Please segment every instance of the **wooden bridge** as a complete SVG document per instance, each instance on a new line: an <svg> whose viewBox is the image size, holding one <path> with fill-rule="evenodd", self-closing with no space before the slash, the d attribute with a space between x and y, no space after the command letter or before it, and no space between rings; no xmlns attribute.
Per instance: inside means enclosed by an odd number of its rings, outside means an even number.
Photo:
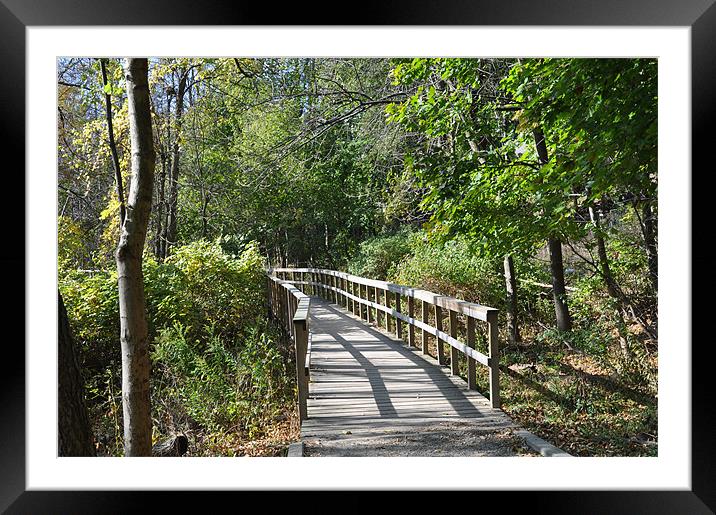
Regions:
<svg viewBox="0 0 716 515"><path fill-rule="evenodd" d="M423 442L441 440L441 450L449 440L463 448L452 455L464 455L464 439L449 438L459 429L462 435L474 435L478 455L504 455L505 444L488 446L490 440L520 430L500 408L499 345L496 309L425 291L330 270L305 268L281 268L268 271L268 303L271 314L281 322L295 344L301 438L312 456L352 456L381 455L375 448L387 449L383 455L415 454L407 450L423 436ZM522 435L543 446L542 454L560 456L560 451L523 430ZM478 392L478 364L487 372L481 375L490 400ZM416 453L427 455L435 454L423 448Z"/></svg>

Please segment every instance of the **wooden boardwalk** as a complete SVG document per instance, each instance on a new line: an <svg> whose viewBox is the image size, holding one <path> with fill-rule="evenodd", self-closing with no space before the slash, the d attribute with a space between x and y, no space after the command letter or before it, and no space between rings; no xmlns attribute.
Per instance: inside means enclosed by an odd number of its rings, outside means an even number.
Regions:
<svg viewBox="0 0 716 515"><path fill-rule="evenodd" d="M438 365L437 361L374 326L369 325L337 305L316 297L311 297L310 323L312 339L310 357L311 372L307 405L308 418L302 422L301 434L306 456L503 456L516 455L514 431L517 427L502 410L493 408L484 396L468 387L463 379L450 375L449 369Z"/></svg>

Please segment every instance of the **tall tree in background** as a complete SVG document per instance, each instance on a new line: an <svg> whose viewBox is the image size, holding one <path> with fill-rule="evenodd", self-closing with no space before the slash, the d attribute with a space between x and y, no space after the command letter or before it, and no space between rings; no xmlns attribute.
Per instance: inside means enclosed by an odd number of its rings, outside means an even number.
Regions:
<svg viewBox="0 0 716 515"><path fill-rule="evenodd" d="M119 203L120 225L124 220L126 212L124 197L123 183L119 159L114 135L113 124L111 96L111 86L108 81L106 65L105 59L99 59L100 64L103 90L105 97L105 108L108 136L108 143L111 151L112 161L115 173L116 192Z"/></svg>
<svg viewBox="0 0 716 515"><path fill-rule="evenodd" d="M175 92L175 113L174 117L175 125L175 133L168 179L169 184L167 217L164 235L164 259L168 256L172 247L176 245L177 241L177 210L179 194L180 157L182 133L182 126L184 111L184 98L187 88L187 81L189 72L192 68L185 68L181 66L177 69L178 77L178 83Z"/></svg>
<svg viewBox="0 0 716 515"><path fill-rule="evenodd" d="M122 384L125 456L151 456L151 429L149 376L150 370L148 331L142 270L142 257L146 236L152 200L155 160L150 109L148 81L148 59L128 58L126 62L126 75L131 147L131 168L132 172L126 216L121 227L120 238L116 253L119 292L120 332L122 359Z"/></svg>
<svg viewBox="0 0 716 515"><path fill-rule="evenodd" d="M548 238L548 245L552 283L553 300L554 304L557 327L560 331L570 331L572 327L572 323L567 302L564 275L564 270L562 250L562 242L558 235L551 233ZM533 132L534 139L539 162L541 166L545 166L549 161L547 146L544 134L540 128L535 128Z"/></svg>
<svg viewBox="0 0 716 515"><path fill-rule="evenodd" d="M84 388L74 342L71 333L66 309L61 295L58 291L58 456L96 456L95 449L93 445L93 437L84 396Z"/></svg>

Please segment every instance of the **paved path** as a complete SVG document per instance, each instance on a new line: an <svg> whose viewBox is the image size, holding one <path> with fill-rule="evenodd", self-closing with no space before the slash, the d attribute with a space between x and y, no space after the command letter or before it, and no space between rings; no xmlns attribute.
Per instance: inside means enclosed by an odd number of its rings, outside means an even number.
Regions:
<svg viewBox="0 0 716 515"><path fill-rule="evenodd" d="M338 306L315 297L311 301L311 382L309 387L308 420L304 421L301 431L306 456L515 456L529 453L514 432L519 429L503 411L491 407L488 400L476 391L468 390L465 380L450 375L449 369L439 366L433 358L426 356L378 328L371 326Z"/></svg>

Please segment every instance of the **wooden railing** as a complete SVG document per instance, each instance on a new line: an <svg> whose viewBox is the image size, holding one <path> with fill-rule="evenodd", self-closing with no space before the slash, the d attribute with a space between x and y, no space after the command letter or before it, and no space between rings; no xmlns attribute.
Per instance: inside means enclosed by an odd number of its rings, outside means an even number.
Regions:
<svg viewBox="0 0 716 515"><path fill-rule="evenodd" d="M268 277L267 297L269 310L273 317L277 319L294 343L296 360L296 374L298 390L298 402L300 421L306 420L307 416L308 383L310 378L310 298L289 282L277 278L269 272Z"/></svg>
<svg viewBox="0 0 716 515"><path fill-rule="evenodd" d="M428 341L430 336L435 337L437 360L440 365L446 365L445 344L450 347L450 366L453 375L459 375L459 355L464 355L467 360L467 381L469 389L477 389L476 362L489 368L489 391L491 406L500 407L498 316L497 309L418 289L381 281L373 280L333 270L306 268L273 268L270 273L311 295L317 295L342 306L369 323L375 322L379 327L383 326L389 332L395 331L397 338L403 339L403 324L407 324L407 345L416 348L415 328L421 330L421 345L423 354L429 354ZM476 350L476 321L487 323L487 355ZM466 318L464 342L458 339L459 314ZM448 320L448 332L443 331L444 318L447 314ZM419 307L420 319L416 318L416 311ZM431 314L434 320L430 324Z"/></svg>

